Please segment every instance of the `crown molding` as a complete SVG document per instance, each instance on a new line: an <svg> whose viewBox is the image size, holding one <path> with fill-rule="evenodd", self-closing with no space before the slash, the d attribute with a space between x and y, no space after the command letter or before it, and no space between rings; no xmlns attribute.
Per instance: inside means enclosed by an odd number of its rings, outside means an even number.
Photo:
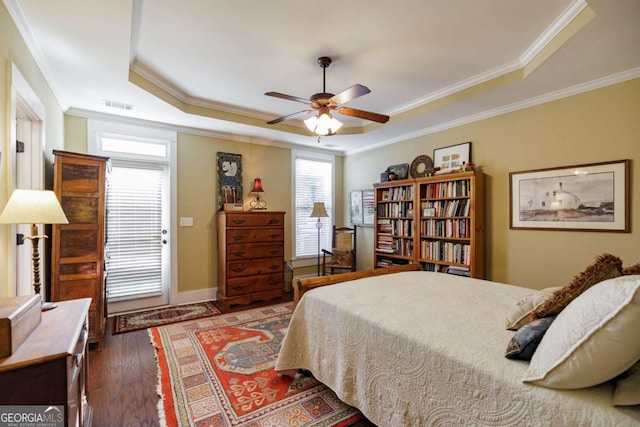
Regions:
<svg viewBox="0 0 640 427"><path fill-rule="evenodd" d="M640 67L632 69L570 87L555 91L514 103L453 120L416 131L400 135L362 149L348 150L344 152L345 156L353 155L386 146L468 124L535 106L588 92L616 84L635 79L640 78Z"/></svg>
<svg viewBox="0 0 640 427"><path fill-rule="evenodd" d="M56 84L50 77L52 74L49 66L35 36L28 25L27 20L21 7L19 0L2 0L9 13L17 29L25 43L37 66L41 75L52 91L58 103L63 111L69 108L70 104L67 100L63 93Z"/></svg>

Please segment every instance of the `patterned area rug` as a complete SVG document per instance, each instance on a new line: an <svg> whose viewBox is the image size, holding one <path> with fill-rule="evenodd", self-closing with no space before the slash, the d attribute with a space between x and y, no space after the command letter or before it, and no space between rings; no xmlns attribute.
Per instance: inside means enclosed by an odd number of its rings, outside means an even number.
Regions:
<svg viewBox="0 0 640 427"><path fill-rule="evenodd" d="M211 301L177 306L115 316L113 323L113 328L112 335L163 325L220 314L221 312Z"/></svg>
<svg viewBox="0 0 640 427"><path fill-rule="evenodd" d="M241 426L245 427L280 426L348 426L364 418L358 410L341 402L332 391L311 376L279 377L273 368L290 319L292 303L284 303L149 329L152 342L155 346L159 369L159 390L162 396L158 406L161 423L170 426Z"/></svg>

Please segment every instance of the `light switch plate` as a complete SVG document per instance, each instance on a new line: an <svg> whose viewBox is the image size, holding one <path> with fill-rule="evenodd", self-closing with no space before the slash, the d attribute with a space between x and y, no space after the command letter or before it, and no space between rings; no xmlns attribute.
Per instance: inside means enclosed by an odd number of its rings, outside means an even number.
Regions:
<svg viewBox="0 0 640 427"><path fill-rule="evenodd" d="M193 218L191 217L181 217L180 220L180 226L193 226Z"/></svg>

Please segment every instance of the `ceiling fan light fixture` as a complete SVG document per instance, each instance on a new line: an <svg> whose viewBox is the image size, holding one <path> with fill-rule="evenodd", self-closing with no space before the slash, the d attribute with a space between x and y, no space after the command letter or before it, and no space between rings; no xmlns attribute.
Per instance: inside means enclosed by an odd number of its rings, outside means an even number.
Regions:
<svg viewBox="0 0 640 427"><path fill-rule="evenodd" d="M303 121L309 130L319 136L325 136L330 134L334 134L342 125L342 123L336 119L329 113L322 113L317 116L313 116Z"/></svg>

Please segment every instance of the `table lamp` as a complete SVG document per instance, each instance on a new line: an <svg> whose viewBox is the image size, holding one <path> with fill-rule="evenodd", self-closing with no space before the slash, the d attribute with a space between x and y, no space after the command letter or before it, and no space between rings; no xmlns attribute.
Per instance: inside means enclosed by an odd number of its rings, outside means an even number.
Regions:
<svg viewBox="0 0 640 427"><path fill-rule="evenodd" d="M266 201L262 199L262 195L264 194L264 190L262 186L261 178L255 178L253 184L252 189L250 193L256 196L255 200L250 201L250 210L266 210L266 205L267 205Z"/></svg>
<svg viewBox="0 0 640 427"><path fill-rule="evenodd" d="M34 288L36 295L41 293L40 271L39 240L48 236L38 234L38 224L68 224L68 221L54 191L44 190L16 189L12 194L4 209L0 215L0 224L31 224L31 236L23 237L32 241L33 250L32 255ZM43 298L42 310L46 310L57 307L52 303L45 303Z"/></svg>

